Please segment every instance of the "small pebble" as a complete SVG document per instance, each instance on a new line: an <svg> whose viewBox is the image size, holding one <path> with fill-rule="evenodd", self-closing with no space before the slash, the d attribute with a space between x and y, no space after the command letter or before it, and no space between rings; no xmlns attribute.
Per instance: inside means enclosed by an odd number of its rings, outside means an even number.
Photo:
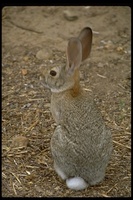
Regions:
<svg viewBox="0 0 133 200"><path fill-rule="evenodd" d="M65 10L63 13L63 14L66 20L67 19L69 21L73 21L78 19L78 17L75 13L68 11L70 10Z"/></svg>
<svg viewBox="0 0 133 200"><path fill-rule="evenodd" d="M22 75L25 75L23 76L27 75L27 71L28 73L27 69L22 69L21 71Z"/></svg>
<svg viewBox="0 0 133 200"><path fill-rule="evenodd" d="M123 47L119 47L121 46L117 47L116 51L117 50L119 52L123 52L124 48L123 50Z"/></svg>
<svg viewBox="0 0 133 200"><path fill-rule="evenodd" d="M24 62L25 61L28 61L30 59L28 58L30 57L27 56L23 57Z"/></svg>
<svg viewBox="0 0 133 200"><path fill-rule="evenodd" d="M47 49L42 49L37 52L36 57L40 60L44 60L42 59L49 60L51 57L52 59L52 51L51 50L46 48Z"/></svg>

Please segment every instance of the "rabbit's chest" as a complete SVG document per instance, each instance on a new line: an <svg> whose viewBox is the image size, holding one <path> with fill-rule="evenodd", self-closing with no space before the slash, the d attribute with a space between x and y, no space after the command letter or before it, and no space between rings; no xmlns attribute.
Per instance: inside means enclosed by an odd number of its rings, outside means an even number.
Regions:
<svg viewBox="0 0 133 200"><path fill-rule="evenodd" d="M52 94L51 101L51 112L54 119L57 124L61 124L65 122L66 115L68 118L69 116L67 116L69 112L70 110L70 103L68 104L69 103L65 100L68 99L64 96L59 96L57 99L56 94L54 94L53 96Z"/></svg>
<svg viewBox="0 0 133 200"><path fill-rule="evenodd" d="M61 110L58 104L58 106L56 105L54 105L56 104L51 102L51 112L54 119L57 124L59 124L61 119Z"/></svg>
<svg viewBox="0 0 133 200"><path fill-rule="evenodd" d="M58 124L60 120L60 112L59 111L55 109L51 109L52 115L56 123Z"/></svg>

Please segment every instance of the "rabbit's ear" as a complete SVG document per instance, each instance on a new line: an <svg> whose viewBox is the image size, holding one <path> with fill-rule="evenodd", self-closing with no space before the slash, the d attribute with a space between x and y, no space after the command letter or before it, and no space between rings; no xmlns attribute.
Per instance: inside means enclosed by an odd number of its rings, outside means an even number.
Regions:
<svg viewBox="0 0 133 200"><path fill-rule="evenodd" d="M80 66L82 59L82 45L79 39L77 38L71 38L68 43L67 50L67 69L69 70L68 72L70 73L74 71L74 70Z"/></svg>
<svg viewBox="0 0 133 200"><path fill-rule="evenodd" d="M92 42L92 34L93 36L91 28L87 27L83 29L82 30L80 33L78 38L80 39L82 46L82 61L86 59L89 55L91 50Z"/></svg>

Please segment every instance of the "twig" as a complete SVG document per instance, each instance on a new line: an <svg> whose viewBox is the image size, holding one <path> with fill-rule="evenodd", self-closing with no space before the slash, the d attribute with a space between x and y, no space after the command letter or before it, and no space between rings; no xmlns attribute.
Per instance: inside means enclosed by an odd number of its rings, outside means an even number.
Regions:
<svg viewBox="0 0 133 200"><path fill-rule="evenodd" d="M17 194L16 190L14 186L15 186L15 183L13 183L13 190L16 196Z"/></svg>
<svg viewBox="0 0 133 200"><path fill-rule="evenodd" d="M16 178L18 182L22 185L22 184L18 177L12 172L10 173Z"/></svg>
<svg viewBox="0 0 133 200"><path fill-rule="evenodd" d="M3 173L5 172L2 172L2 176L3 178L7 178L7 176Z"/></svg>
<svg viewBox="0 0 133 200"><path fill-rule="evenodd" d="M121 87L121 88L125 90L125 87L120 84L117 85Z"/></svg>
<svg viewBox="0 0 133 200"><path fill-rule="evenodd" d="M93 34L99 34L99 32L95 31L93 31Z"/></svg>
<svg viewBox="0 0 133 200"><path fill-rule="evenodd" d="M124 147L130 149L131 151L131 147L130 147L126 145L124 145L118 142L113 140L114 143Z"/></svg>
<svg viewBox="0 0 133 200"><path fill-rule="evenodd" d="M28 99L28 102L36 101L40 101L40 100L44 99L43 96L42 98L30 99Z"/></svg>
<svg viewBox="0 0 133 200"><path fill-rule="evenodd" d="M98 76L102 78L108 78L104 76L97 73L97 77Z"/></svg>
<svg viewBox="0 0 133 200"><path fill-rule="evenodd" d="M105 194L100 194L104 197L111 197Z"/></svg>
<svg viewBox="0 0 133 200"><path fill-rule="evenodd" d="M92 90L87 88L84 88L85 91L89 91L92 92Z"/></svg>
<svg viewBox="0 0 133 200"><path fill-rule="evenodd" d="M4 99L10 95L14 93L14 94L19 92L22 88L22 87L17 90L14 90L10 92L1 98Z"/></svg>
<svg viewBox="0 0 133 200"><path fill-rule="evenodd" d="M34 169L35 168L40 168L38 166L34 166L26 165L25 167Z"/></svg>
<svg viewBox="0 0 133 200"><path fill-rule="evenodd" d="M35 121L27 130L28 131L33 129L35 125L36 126L38 124L39 120Z"/></svg>
<svg viewBox="0 0 133 200"><path fill-rule="evenodd" d="M40 34L44 32L41 31L37 31L31 28L28 28L21 25L21 26L17 24L10 20L9 21L9 22L17 27L22 29L25 30L33 32Z"/></svg>
<svg viewBox="0 0 133 200"><path fill-rule="evenodd" d="M117 183L111 187L106 193L107 195L117 184Z"/></svg>
<svg viewBox="0 0 133 200"><path fill-rule="evenodd" d="M22 152L18 152L14 153L16 152L8 154L7 156L9 157L13 157L15 154L16 157L20 157L20 154L24 154L28 152L29 151L20 151Z"/></svg>
<svg viewBox="0 0 133 200"><path fill-rule="evenodd" d="M111 197L107 195L117 184L117 183L111 187L106 193L107 194L102 193L101 195L104 197Z"/></svg>

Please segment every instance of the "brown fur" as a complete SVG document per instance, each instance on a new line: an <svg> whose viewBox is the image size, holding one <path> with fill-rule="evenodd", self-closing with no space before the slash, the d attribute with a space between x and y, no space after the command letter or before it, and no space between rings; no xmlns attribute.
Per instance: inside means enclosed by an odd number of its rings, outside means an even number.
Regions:
<svg viewBox="0 0 133 200"><path fill-rule="evenodd" d="M72 96L73 97L77 97L80 93L81 92L80 81L79 71L77 68L74 73L73 78L75 82L73 87L74 88L70 89L70 93Z"/></svg>

